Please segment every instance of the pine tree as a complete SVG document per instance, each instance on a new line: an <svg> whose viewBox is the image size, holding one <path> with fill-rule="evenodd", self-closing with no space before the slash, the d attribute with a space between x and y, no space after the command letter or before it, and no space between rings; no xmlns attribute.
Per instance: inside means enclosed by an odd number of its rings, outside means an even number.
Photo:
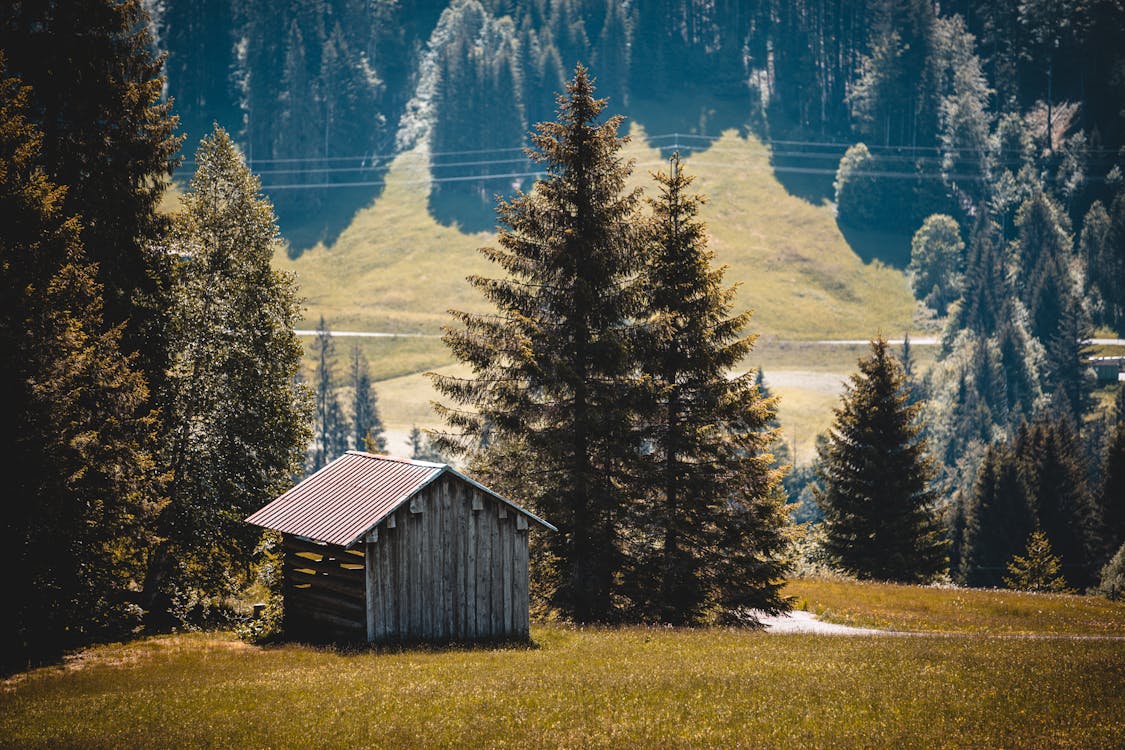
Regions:
<svg viewBox="0 0 1125 750"><path fill-rule="evenodd" d="M317 362L314 387L313 436L313 450L307 471L312 474L347 451L349 426L340 405L335 380L336 361L334 340L323 316L320 317L313 346L313 353Z"/></svg>
<svg viewBox="0 0 1125 750"><path fill-rule="evenodd" d="M462 327L447 329L444 339L455 355L473 369L470 379L434 376L437 390L463 408L438 408L453 431L442 437L440 448L473 458L476 470L501 491L528 504L560 529L546 540L548 558L555 561L540 579L552 607L580 621L606 620L614 616L613 598L622 566L621 523L628 500L623 493L639 454L631 427L634 386L629 345L635 331L631 320L639 311L636 286L630 274L639 243L638 192L625 189L630 167L621 160L620 116L598 122L606 103L594 98L591 77L580 65L559 104L558 121L541 124L533 135L533 158L548 174L530 193L499 203L499 247L483 251L509 275L504 279L469 278L497 310L494 314L453 313ZM487 429L490 447L486 455L474 456Z"/></svg>
<svg viewBox="0 0 1125 750"><path fill-rule="evenodd" d="M1087 472L1081 446L1072 422L1068 417L1060 416L1054 418L1042 417L1020 430L1016 441L1021 473L1040 527L1050 541L1052 547L1062 560L1062 572L1069 584L1082 590L1095 582L1100 548L1097 510L1086 482Z"/></svg>
<svg viewBox="0 0 1125 750"><path fill-rule="evenodd" d="M1028 501L1027 492L1020 475L1018 462L1011 446L1005 442L998 442L989 446L982 461L973 490L964 508L964 526L960 551L960 580L968 586L995 587L1001 585L1006 562L1022 551L1034 524L1034 512Z"/></svg>
<svg viewBox="0 0 1125 750"><path fill-rule="evenodd" d="M81 215L81 241L103 291L105 321L112 326L124 323L122 349L138 355L135 366L145 375L151 396L156 397L166 368L166 345L163 340L165 297L170 264L161 242L167 220L156 210L177 161L180 143L170 102L163 99L162 56L156 55L142 0L94 0L75 2L46 1L0 4L0 49L5 51L10 71L32 88L31 116L43 135L41 162L49 179L66 188L62 208L69 215ZM147 413L150 404L139 405Z"/></svg>
<svg viewBox="0 0 1125 750"><path fill-rule="evenodd" d="M1028 538L1024 556L1015 555L1007 566L1007 574L1003 579L1006 586L1019 590L1044 593L1074 593L1066 586L1066 581L1060 573L1061 564L1059 558L1053 554L1047 535L1037 527Z"/></svg>
<svg viewBox="0 0 1125 750"><path fill-rule="evenodd" d="M101 289L81 240L81 221L66 211L65 189L51 182L39 167L44 137L30 118L30 90L6 73L0 54L0 254L0 342L0 452L5 458L6 503L0 527L0 564L6 572L0 583L6 614L0 630L0 671L18 668L100 637L119 636L135 626L123 609L153 511L144 485L152 470L153 417L144 411L147 395L144 381L120 350L120 328L104 325Z"/></svg>
<svg viewBox="0 0 1125 750"><path fill-rule="evenodd" d="M1121 190L1113 201L1109 213L1109 225L1106 232L1100 286L1105 306L1105 321L1119 331L1125 329L1125 190Z"/></svg>
<svg viewBox="0 0 1125 750"><path fill-rule="evenodd" d="M376 394L373 390L367 362L358 344L354 344L352 349L351 368L350 373L353 392L352 433L353 446L357 450L382 453L386 451L386 441L378 409Z"/></svg>
<svg viewBox="0 0 1125 750"><path fill-rule="evenodd" d="M1105 291L1101 288L1105 282L1106 272L1112 269L1112 263L1109 257L1107 242L1110 219L1108 212L1100 201L1094 201L1083 218L1078 247L1078 253L1083 265L1087 296L1091 301L1091 311L1096 322L1108 322L1105 298Z"/></svg>
<svg viewBox="0 0 1125 750"><path fill-rule="evenodd" d="M1016 288L1030 315L1030 332L1044 342L1050 340L1057 330L1066 299L1070 292L1067 265L1070 243L1065 224L1066 220L1061 210L1041 190L1035 192L1021 207L1016 218L1018 233L1015 248L1017 259Z"/></svg>
<svg viewBox="0 0 1125 750"><path fill-rule="evenodd" d="M168 335L173 350L162 404L170 427L162 469L169 478L169 503L160 516L159 534L165 540L151 553L145 600L152 606L158 592L197 591L209 596L231 593L260 536L241 519L281 493L300 467L309 436L307 395L295 382L303 346L292 329L301 316L295 278L272 269L271 259L280 242L272 208L226 132L219 127L201 143L196 155L197 169L173 223L169 246L178 259Z"/></svg>
<svg viewBox="0 0 1125 750"><path fill-rule="evenodd" d="M825 514L826 551L836 566L861 578L903 581L927 581L946 570L946 539L936 510L937 494L931 485L936 472L921 433L920 404L909 405L904 373L882 337L871 342L872 354L859 360L859 372L851 377L829 433L829 441L820 454L820 487L813 491Z"/></svg>
<svg viewBox="0 0 1125 750"><path fill-rule="evenodd" d="M1095 380L1087 362L1093 350L1088 344L1093 332L1088 315L1080 299L1074 294L1067 294L1064 298L1061 316L1054 334L1046 344L1046 384L1065 404L1066 415L1070 417L1076 427L1081 427L1085 416L1093 406L1093 392Z"/></svg>
<svg viewBox="0 0 1125 750"><path fill-rule="evenodd" d="M713 268L713 253L707 248L705 229L696 217L703 197L689 193L692 179L683 173L677 154L672 157L670 173L656 173L660 196L649 201L654 213L650 255L645 267L646 323L640 346L641 374L653 389L652 401L645 405L642 432L646 446L646 489L640 526L650 524L655 537L635 565L642 581L638 590L652 596L652 616L661 621L679 624L698 622L719 606L732 613L738 606L777 612L788 608L779 593L785 567L783 530L787 523L778 470L772 468L769 448L779 432L769 427L776 414L775 401L763 399L751 372L732 379L727 375L751 350L754 337L741 337L750 313L730 315L735 289L722 287L723 268Z"/></svg>
<svg viewBox="0 0 1125 750"><path fill-rule="evenodd" d="M1125 388L1119 386L1115 402L1114 419L1104 455L1102 459L1102 485L1100 489L1100 511L1102 518L1102 526L1105 531L1104 549L1111 551L1117 549L1125 540Z"/></svg>
<svg viewBox="0 0 1125 750"><path fill-rule="evenodd" d="M421 430L417 425L413 425L409 433L408 438L411 449L411 458L415 460L432 462L437 463L446 463L444 458L434 445L425 431Z"/></svg>
<svg viewBox="0 0 1125 750"><path fill-rule="evenodd" d="M946 326L945 341L946 346L957 333L966 329L986 338L994 334L1003 318L1002 311L1005 299L1009 296L1010 284L1007 278L999 228L986 214L982 214L974 227L969 245L964 276L964 285L961 304Z"/></svg>

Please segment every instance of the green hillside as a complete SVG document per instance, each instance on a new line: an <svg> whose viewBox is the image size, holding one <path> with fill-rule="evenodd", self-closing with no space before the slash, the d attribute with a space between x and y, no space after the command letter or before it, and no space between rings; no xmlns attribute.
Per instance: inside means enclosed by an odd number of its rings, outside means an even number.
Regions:
<svg viewBox="0 0 1125 750"><path fill-rule="evenodd" d="M752 136L743 138L731 130L709 148L685 159L686 170L697 176L696 187L709 198L703 210L718 261L729 266L727 281L740 284L737 306L755 310L750 329L761 336L758 348L746 365L765 367L775 393L782 396L781 417L800 459L810 458L816 433L828 425L839 379L812 378L807 371L847 373L853 369L858 348L783 347L778 340L864 339L880 331L893 336L910 329L915 307L903 272L875 261L865 262L853 250L838 228L830 205L815 205L788 193L770 170L768 149ZM372 365L393 450L413 424L431 426L435 423L428 402L435 396L422 372L454 365L437 335L449 320L446 309L484 310L482 300L464 279L469 274L491 275L497 272L476 250L492 241L489 233L468 234L438 223L426 210L430 187L427 155L422 148L399 155L390 168L382 196L359 212L334 244L314 246L294 260L279 251L275 265L297 273L307 304L305 328L313 328L322 314L334 330L427 334L435 338L357 339ZM634 125L626 156L636 161L633 183L650 188L649 173L664 166L660 150L645 147L643 130Z"/></svg>
<svg viewBox="0 0 1125 750"><path fill-rule="evenodd" d="M737 304L756 310L752 328L765 336L783 338L865 338L880 330L900 332L909 328L914 307L903 273L876 262L864 263L851 249L836 225L830 205L816 206L787 193L770 171L768 150L753 137L739 138L732 130L710 148L685 159L686 170L697 175L696 187L710 198L703 212L718 260L729 266L728 280L742 284ZM462 234L457 228L441 226L425 210L429 186L426 153L419 149L398 156L388 172L385 191L372 205L361 210L333 245L310 248L294 261L279 253L277 266L295 271L308 302L307 320L311 327L322 314L334 329L426 333L437 333L447 320L447 308L482 310L480 297L465 281L465 275L497 273L475 250L491 241L490 234ZM663 165L659 150L644 147L642 131L634 126L634 138L625 154L637 161L635 183L648 185L648 172Z"/></svg>

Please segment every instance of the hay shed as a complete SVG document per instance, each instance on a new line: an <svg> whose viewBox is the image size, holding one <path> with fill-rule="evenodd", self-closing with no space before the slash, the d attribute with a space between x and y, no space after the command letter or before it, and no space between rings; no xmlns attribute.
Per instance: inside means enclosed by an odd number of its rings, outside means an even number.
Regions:
<svg viewBox="0 0 1125 750"><path fill-rule="evenodd" d="M529 626L528 532L535 527L556 532L555 527L448 465L349 451L250 516L247 522L282 533L284 551L285 633L299 639L341 642L450 641L527 638Z"/></svg>

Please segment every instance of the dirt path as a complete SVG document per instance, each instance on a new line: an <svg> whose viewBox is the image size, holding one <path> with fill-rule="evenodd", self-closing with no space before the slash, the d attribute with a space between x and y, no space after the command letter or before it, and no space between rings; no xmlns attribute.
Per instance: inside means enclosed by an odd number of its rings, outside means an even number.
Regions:
<svg viewBox="0 0 1125 750"><path fill-rule="evenodd" d="M856 627L825 622L818 619L810 612L799 610L794 610L787 615L763 615L758 618L769 633L804 633L842 635L884 635L890 632L873 629Z"/></svg>
<svg viewBox="0 0 1125 750"><path fill-rule="evenodd" d="M1125 635L1107 635L1051 633L1002 633L894 631L851 626L821 621L812 613L800 610L794 610L787 615L760 615L759 620L765 627L767 632L781 634L807 633L833 635L849 635L946 638L981 638L1035 640L1074 640L1125 641Z"/></svg>

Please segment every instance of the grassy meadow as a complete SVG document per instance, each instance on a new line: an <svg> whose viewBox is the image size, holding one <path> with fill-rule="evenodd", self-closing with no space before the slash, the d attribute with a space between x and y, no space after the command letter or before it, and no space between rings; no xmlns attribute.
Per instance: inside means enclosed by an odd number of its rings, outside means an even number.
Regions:
<svg viewBox="0 0 1125 750"><path fill-rule="evenodd" d="M1101 597L1055 594L1033 594L1005 590L942 588L830 579L800 579L789 582L785 590L799 608L808 610L824 620L847 625L896 631L998 635L1060 635L1125 637L1125 603L1110 601Z"/></svg>
<svg viewBox="0 0 1125 750"><path fill-rule="evenodd" d="M13 678L0 688L0 747L179 748L210 747L298 748L675 747L1116 748L1125 743L1125 641L783 635L723 629L576 628L554 625L533 627L534 647L347 652L296 645L261 648L247 645L226 634L171 635L93 649L66 664Z"/></svg>

